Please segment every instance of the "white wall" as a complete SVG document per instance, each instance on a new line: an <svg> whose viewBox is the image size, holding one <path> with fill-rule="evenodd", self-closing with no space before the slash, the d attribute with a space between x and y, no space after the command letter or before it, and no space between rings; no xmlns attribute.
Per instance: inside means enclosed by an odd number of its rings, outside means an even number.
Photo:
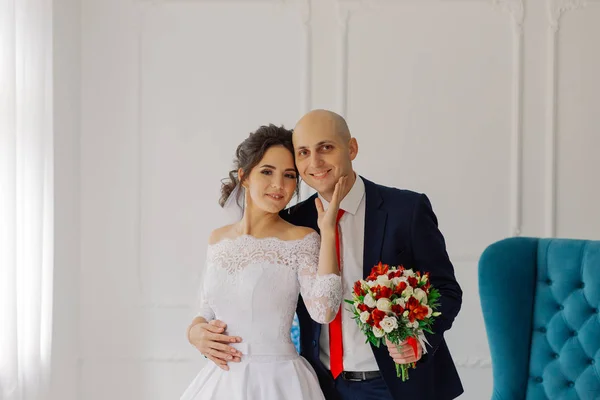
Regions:
<svg viewBox="0 0 600 400"><path fill-rule="evenodd" d="M58 366L58 376L72 376L78 399L174 399L180 394L204 362L185 341L185 328L192 313L207 236L217 223L219 180L227 174L235 147L251 130L269 122L290 126L310 108L330 108L345 115L360 146L356 171L379 183L426 192L432 200L464 293L463 310L447 337L466 389L464 399L484 399L491 393L491 368L477 291L477 260L486 245L511 235L600 238L600 190L596 182L600 170L598 120L600 109L600 47L600 2L570 0L524 1L373 0L367 1L335 0L210 1L206 0L81 0L81 14L68 15L75 36L81 22L81 47L65 55L73 60L75 78L66 66L57 80L67 82L66 97L57 100L69 133L56 143L71 156L57 173L63 200L56 224L62 231L65 264L56 266L68 291L57 294L57 329L77 345L78 362L75 372L70 364ZM80 102L67 109L68 101L78 99L78 67L81 73ZM79 328L75 338L64 333L74 324ZM72 346L56 344L72 357ZM65 3L79 10L76 0L60 0ZM75 44L77 39L62 35L63 42Z"/></svg>

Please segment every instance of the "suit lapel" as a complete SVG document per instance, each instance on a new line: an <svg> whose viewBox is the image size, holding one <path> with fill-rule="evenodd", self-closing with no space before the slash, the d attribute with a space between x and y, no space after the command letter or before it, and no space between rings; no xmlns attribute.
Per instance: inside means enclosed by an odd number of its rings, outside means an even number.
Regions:
<svg viewBox="0 0 600 400"><path fill-rule="evenodd" d="M381 261L385 264L385 260L381 260L381 252L383 244L386 220L387 220L387 212L381 208L383 201L377 185L363 178L365 186L365 194L366 198L365 211L364 249L363 260L363 277L368 276L373 266Z"/></svg>
<svg viewBox="0 0 600 400"><path fill-rule="evenodd" d="M295 206L290 207L285 211L288 215L285 219L295 224L312 228L320 234L317 221L318 216L315 204L315 199L318 195L315 193L307 199Z"/></svg>

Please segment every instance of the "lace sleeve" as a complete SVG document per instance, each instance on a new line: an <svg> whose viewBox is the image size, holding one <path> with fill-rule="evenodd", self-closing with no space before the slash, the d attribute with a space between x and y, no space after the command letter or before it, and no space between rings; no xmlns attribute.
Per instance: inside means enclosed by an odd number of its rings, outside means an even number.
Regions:
<svg viewBox="0 0 600 400"><path fill-rule="evenodd" d="M195 317L201 317L205 319L206 321L210 321L214 319L215 315L212 309L208 303L204 294L204 291L201 291L200 296L198 312L196 313Z"/></svg>
<svg viewBox="0 0 600 400"><path fill-rule="evenodd" d="M201 317L208 321L215 319L215 315L213 310L210 305L208 299L206 295L207 268L205 266L204 271L201 278L200 288L198 292L198 310L195 317ZM205 265L208 266L208 259Z"/></svg>
<svg viewBox="0 0 600 400"><path fill-rule="evenodd" d="M302 242L303 246L299 249L298 258L298 277L300 285L300 291L308 311L312 319L317 322L323 324L330 323L335 317L340 307L342 296L342 288L341 277L335 274L317 275L319 258L320 242L320 237L316 232L308 235Z"/></svg>

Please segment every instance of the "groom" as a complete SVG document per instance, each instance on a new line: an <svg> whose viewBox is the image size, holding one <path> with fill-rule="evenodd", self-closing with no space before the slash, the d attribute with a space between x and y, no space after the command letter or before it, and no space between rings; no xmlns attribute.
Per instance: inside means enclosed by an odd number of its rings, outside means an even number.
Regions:
<svg viewBox="0 0 600 400"><path fill-rule="evenodd" d="M318 192L306 201L281 212L281 216L293 224L307 226L318 231L315 200L318 195L326 209L337 182L341 176L349 176L339 213L339 255L343 285L343 298L350 299L354 281L367 276L374 265L380 262L395 266L402 265L417 271L430 272L430 282L441 294L439 310L442 314L433 325L434 335L425 334L429 343L426 354L420 347L416 357L410 345L377 347L365 343L365 337L344 306L330 325L320 325L311 319L300 296L297 309L300 325L301 354L315 369L327 400L374 399L395 399L451 400L459 396L463 389L443 335L451 326L461 307L462 291L454 275L454 270L446 252L444 239L437 226L437 220L426 195L377 185L354 173L352 162L358 154L357 140L351 137L347 124L341 116L327 110L314 110L303 116L294 129L293 139L297 167L303 180ZM227 326L221 320L197 325L188 335L190 341L195 347L223 369L228 369L227 363L240 361L228 344L233 340L224 334ZM404 364L416 362L416 369L409 370L410 379L405 382L396 377L395 363Z"/></svg>
<svg viewBox="0 0 600 400"><path fill-rule="evenodd" d="M436 216L427 197L423 194L381 186L361 177L354 172L352 162L358 154L358 143L350 134L347 124L341 116L327 110L313 110L301 118L294 129L293 138L297 168L303 180L318 192L307 200L287 210L282 211L282 216L291 223L310 227L318 231L315 198L320 197L326 209L340 176L349 176L339 209L344 211L339 217L339 253L343 286L343 298L350 299L354 282L367 276L373 266L381 262L394 266L403 265L416 271L430 272L431 285L440 291L441 314L433 326L434 335L426 335L431 346L424 355L421 348L416 356L410 346L405 345L398 351L394 345L377 348L365 342L365 336L344 306L334 321L326 326L312 321L300 297L297 313L300 323L301 354L311 363L317 374L327 400L372 399L416 399L439 400L454 399L462 393L463 389L443 335L451 326L461 307L462 291L456 280L453 267L447 255L444 238L438 229ZM403 363L417 362L417 368L409 370L410 379L405 382L397 378L394 362Z"/></svg>

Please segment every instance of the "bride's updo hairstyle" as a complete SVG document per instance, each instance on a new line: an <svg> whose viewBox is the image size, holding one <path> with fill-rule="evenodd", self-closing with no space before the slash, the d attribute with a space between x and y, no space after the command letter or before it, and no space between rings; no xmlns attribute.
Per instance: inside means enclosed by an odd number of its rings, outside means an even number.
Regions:
<svg viewBox="0 0 600 400"><path fill-rule="evenodd" d="M262 126L254 132L250 133L248 138L243 141L236 149L234 163L234 169L230 170L228 178L222 179L221 194L219 204L223 207L225 203L239 182L241 184L238 175L238 170L242 169L243 173L243 177L248 177L251 171L262 159L269 148L273 146L284 146L294 157L294 152L292 140L292 131L287 129L271 124L267 126ZM296 174L296 193L298 190L299 174Z"/></svg>

